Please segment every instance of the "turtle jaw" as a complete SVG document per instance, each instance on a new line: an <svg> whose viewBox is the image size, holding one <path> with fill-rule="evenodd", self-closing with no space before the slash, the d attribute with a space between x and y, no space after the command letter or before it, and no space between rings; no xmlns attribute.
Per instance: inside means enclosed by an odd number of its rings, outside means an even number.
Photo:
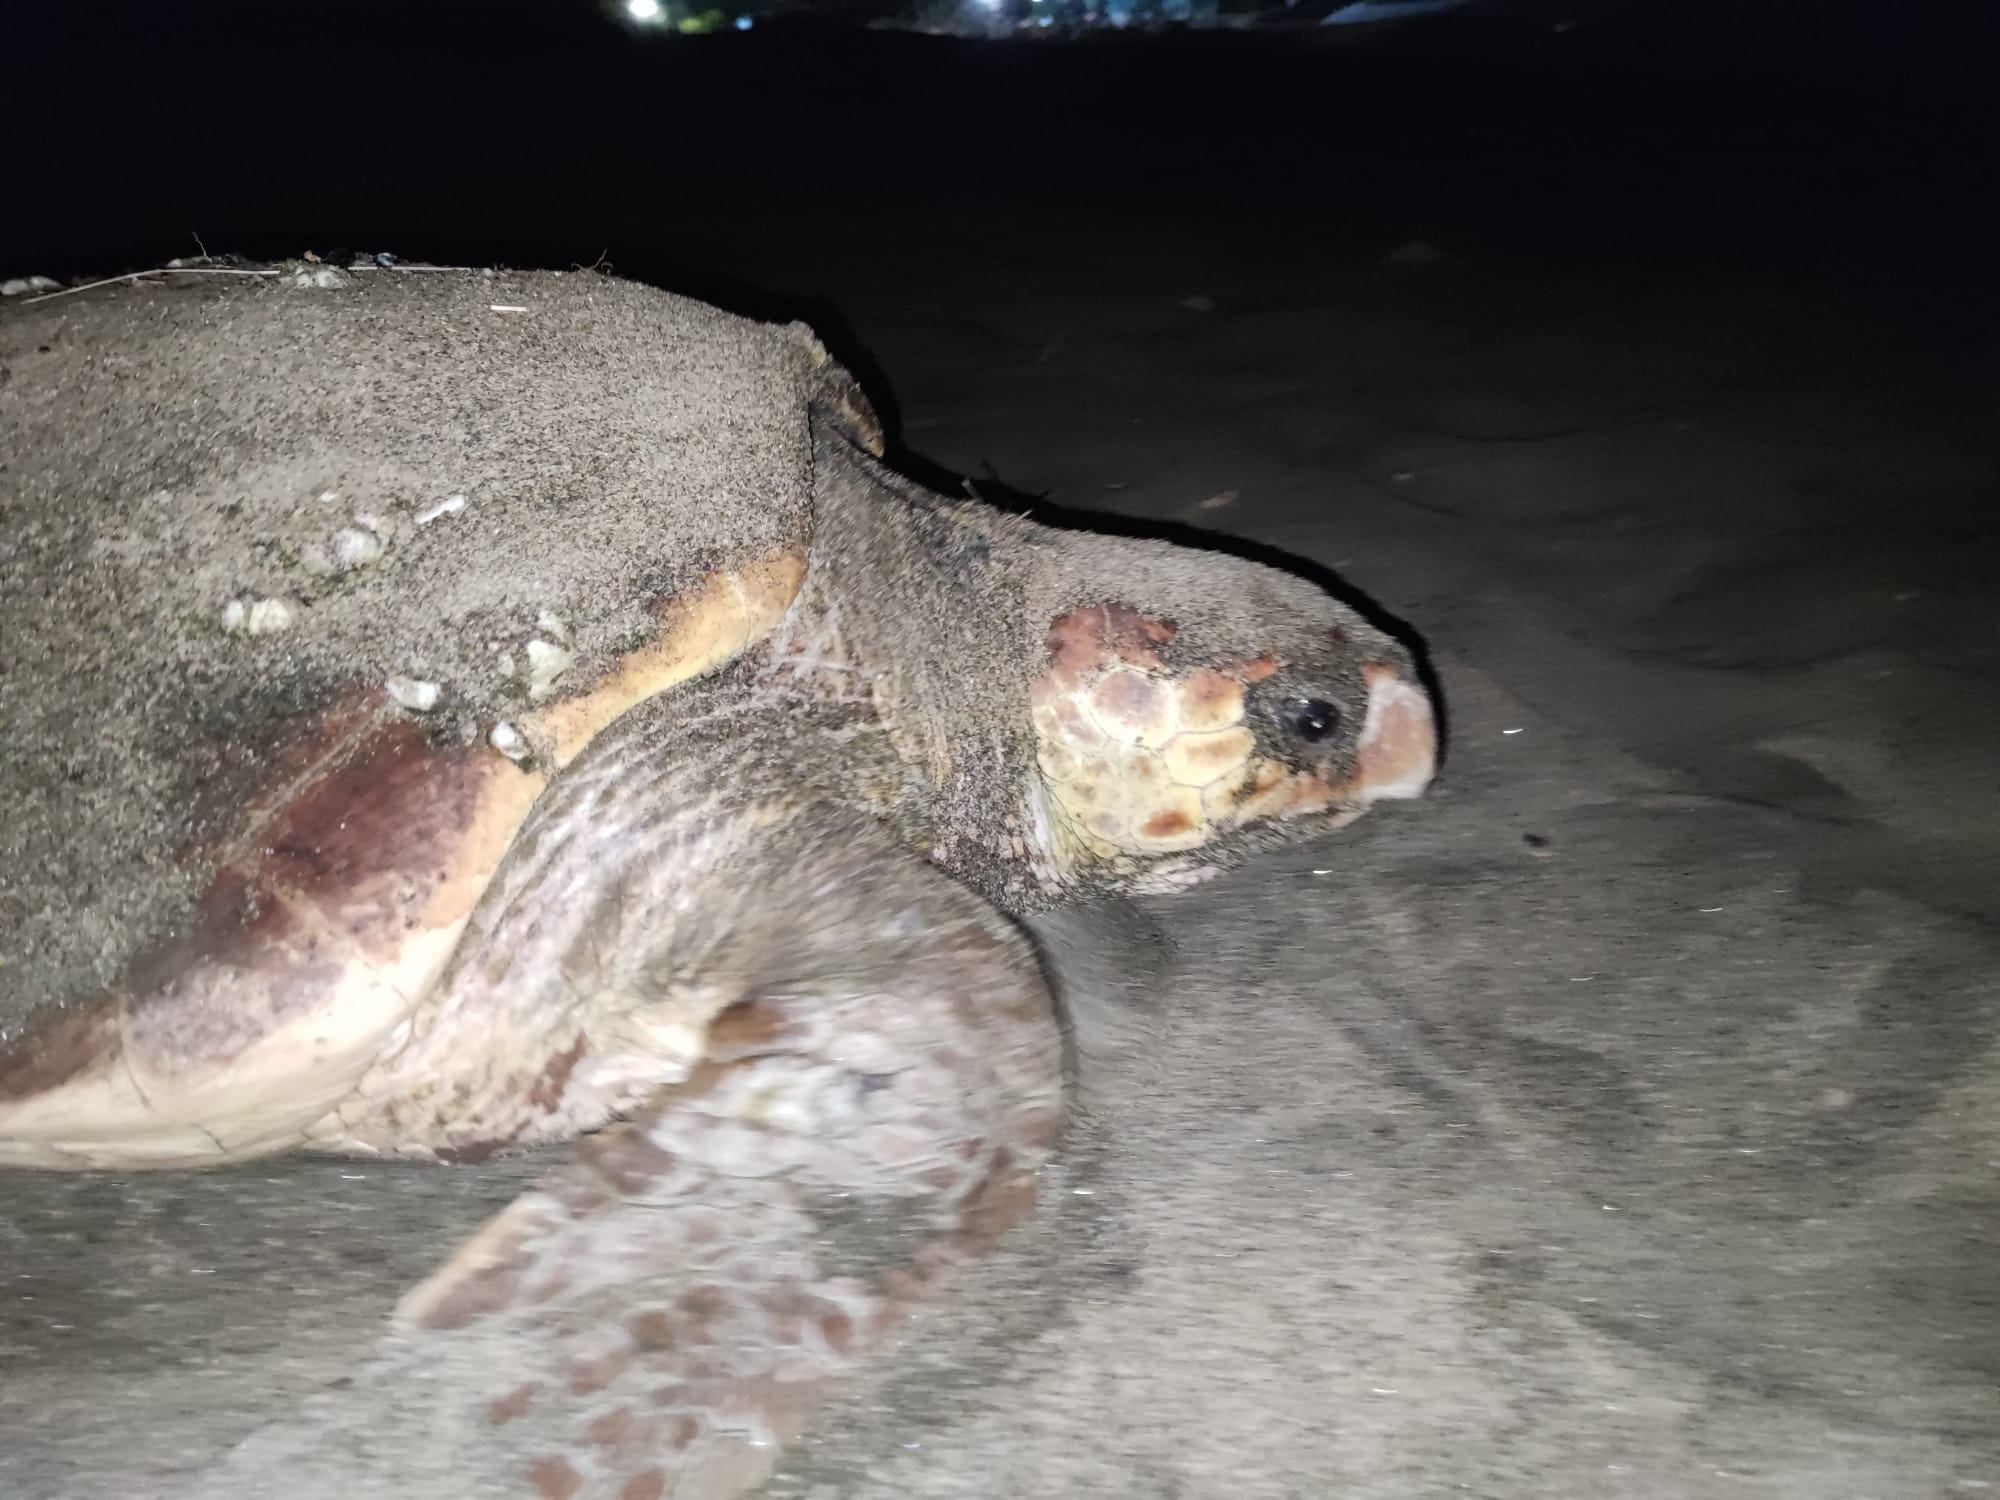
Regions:
<svg viewBox="0 0 2000 1500"><path fill-rule="evenodd" d="M1350 792L1361 809L1378 800L1414 799L1425 793L1435 773L1438 754L1436 715L1429 694L1386 666L1371 664L1363 670L1370 687L1367 713L1357 751L1357 768Z"/></svg>
<svg viewBox="0 0 2000 1500"><path fill-rule="evenodd" d="M1371 663L1362 670L1370 689L1366 715L1357 746L1353 774L1339 782L1315 772L1288 771L1280 762L1264 761L1252 777L1270 776L1275 784L1264 803L1239 804L1238 824L1261 818L1293 819L1324 812L1331 830L1348 826L1378 801L1418 799L1426 792L1435 774L1438 753L1435 711L1428 693L1385 664Z"/></svg>
<svg viewBox="0 0 2000 1500"><path fill-rule="evenodd" d="M1362 669L1370 693L1351 775L1338 780L1316 769L1298 770L1272 758L1256 761L1245 778L1246 792L1232 809L1232 822L1239 827L1259 822L1298 822L1306 835L1340 829L1357 820L1377 801L1416 799L1425 793L1435 773L1437 758L1436 716L1429 694L1392 667L1371 662Z"/></svg>

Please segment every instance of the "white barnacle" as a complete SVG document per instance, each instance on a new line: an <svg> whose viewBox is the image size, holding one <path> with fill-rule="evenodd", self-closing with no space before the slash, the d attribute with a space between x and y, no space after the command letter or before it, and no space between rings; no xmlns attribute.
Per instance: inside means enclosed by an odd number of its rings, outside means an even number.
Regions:
<svg viewBox="0 0 2000 1500"><path fill-rule="evenodd" d="M556 683L572 662L573 654L563 647L539 638L528 640L525 650L528 662L529 696L531 701L539 701L554 692Z"/></svg>
<svg viewBox="0 0 2000 1500"><path fill-rule="evenodd" d="M412 712L423 713L435 709L440 699L441 691L437 683L401 675L391 675L384 684L390 696L398 705Z"/></svg>
<svg viewBox="0 0 2000 1500"><path fill-rule="evenodd" d="M276 597L253 599L232 599L225 604L221 618L223 629L229 633L255 636L277 634L289 628L295 621L296 609L288 600Z"/></svg>
<svg viewBox="0 0 2000 1500"><path fill-rule="evenodd" d="M374 531L361 526L343 527L332 536L330 550L331 560L335 572L348 572L368 566L379 560L385 550L382 538Z"/></svg>
<svg viewBox="0 0 2000 1500"><path fill-rule="evenodd" d="M465 508L467 498L462 494L453 494L426 508L415 517L415 525L425 526L445 516L457 513Z"/></svg>
<svg viewBox="0 0 2000 1500"><path fill-rule="evenodd" d="M488 742L494 749L510 760L520 762L528 756L529 748L524 738L512 724L504 721L495 724L488 736Z"/></svg>
<svg viewBox="0 0 2000 1500"><path fill-rule="evenodd" d="M296 611L288 600L276 597L259 599L251 605L248 617L248 632L253 635L277 634L291 627L296 617Z"/></svg>

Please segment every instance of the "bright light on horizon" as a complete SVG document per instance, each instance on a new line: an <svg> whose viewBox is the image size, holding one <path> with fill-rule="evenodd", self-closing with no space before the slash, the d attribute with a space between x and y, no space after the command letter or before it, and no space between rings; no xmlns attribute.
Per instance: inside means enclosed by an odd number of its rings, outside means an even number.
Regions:
<svg viewBox="0 0 2000 1500"><path fill-rule="evenodd" d="M642 24L655 24L663 18L664 8L660 0L625 0L624 8L629 18L635 22Z"/></svg>

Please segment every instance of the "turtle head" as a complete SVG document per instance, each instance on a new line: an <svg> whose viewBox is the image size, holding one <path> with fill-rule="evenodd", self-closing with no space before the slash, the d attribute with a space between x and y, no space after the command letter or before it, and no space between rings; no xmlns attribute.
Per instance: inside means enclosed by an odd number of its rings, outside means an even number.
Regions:
<svg viewBox="0 0 2000 1500"><path fill-rule="evenodd" d="M1157 553L1141 556L1147 567L1119 569L1125 596L1077 603L1052 615L1045 636L1046 665L1030 685L1041 796L1050 853L1062 874L1073 879L1088 869L1139 888L1193 883L1250 847L1319 834L1353 820L1376 801L1418 797L1432 778L1437 755L1436 715L1406 648L1309 583L1252 562L1171 548L1178 556L1162 567Z"/></svg>

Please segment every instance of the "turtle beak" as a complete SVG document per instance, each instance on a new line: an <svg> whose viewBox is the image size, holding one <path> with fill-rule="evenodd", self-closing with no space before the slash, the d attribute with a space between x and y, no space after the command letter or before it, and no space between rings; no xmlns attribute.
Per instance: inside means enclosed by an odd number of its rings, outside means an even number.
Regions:
<svg viewBox="0 0 2000 1500"><path fill-rule="evenodd" d="M1369 686L1368 708L1357 751L1357 773L1351 784L1358 803L1365 805L1379 800L1415 798L1422 794L1434 775L1437 753L1436 718L1428 693L1385 664L1369 664L1363 671Z"/></svg>

